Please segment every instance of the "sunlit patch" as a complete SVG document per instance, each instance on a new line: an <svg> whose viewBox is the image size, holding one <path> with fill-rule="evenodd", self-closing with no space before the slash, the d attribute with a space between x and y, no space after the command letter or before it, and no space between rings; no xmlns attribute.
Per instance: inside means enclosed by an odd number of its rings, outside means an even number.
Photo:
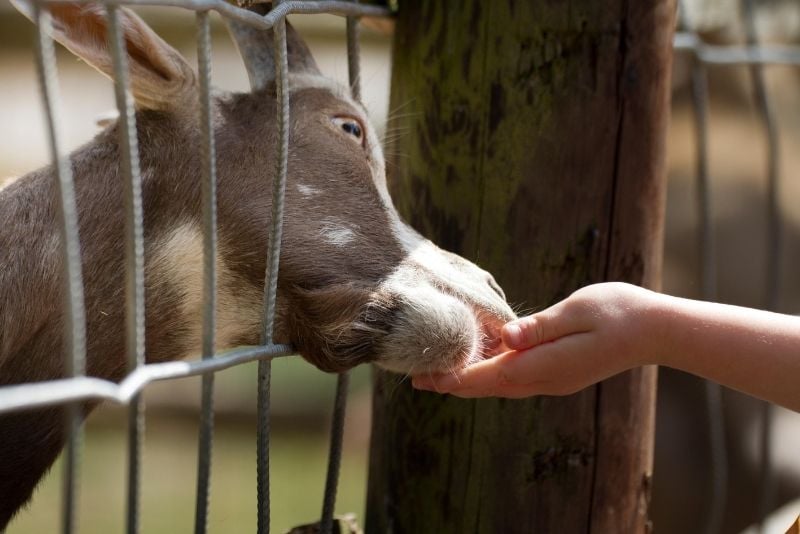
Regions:
<svg viewBox="0 0 800 534"><path fill-rule="evenodd" d="M153 288L165 285L180 295L180 318L188 327L183 357L194 356L200 352L203 298L202 290L203 241L200 226L192 222L186 222L178 225L154 243L148 266L148 275ZM258 330L261 322L261 292L235 276L223 260L224 252L220 247L215 261L217 274L217 304L216 342L218 350L234 347L237 341Z"/></svg>
<svg viewBox="0 0 800 534"><path fill-rule="evenodd" d="M345 224L344 222L334 219L329 219L324 222L321 228L320 233L321 237L330 244L337 246L345 246L353 242L356 237L356 232Z"/></svg>
<svg viewBox="0 0 800 534"><path fill-rule="evenodd" d="M19 179L19 177L17 176L11 176L9 177L4 177L0 178L0 190L1 190L7 187Z"/></svg>
<svg viewBox="0 0 800 534"><path fill-rule="evenodd" d="M319 189L301 183L297 183L296 188L300 194L307 198L312 197L319 194Z"/></svg>

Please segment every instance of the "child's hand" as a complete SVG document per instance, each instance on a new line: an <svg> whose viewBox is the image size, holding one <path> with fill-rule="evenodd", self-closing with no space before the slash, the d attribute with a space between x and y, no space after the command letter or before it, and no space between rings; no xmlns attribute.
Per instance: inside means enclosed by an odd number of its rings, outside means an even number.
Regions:
<svg viewBox="0 0 800 534"><path fill-rule="evenodd" d="M658 295L639 287L620 283L604 283L583 288L549 309L506 324L502 330L502 340L510 351L447 375L413 377L413 387L464 397L483 397L492 396L516 398L538 395L564 395L573 393L620 372L648 362L645 357L654 344L652 323L647 312Z"/></svg>

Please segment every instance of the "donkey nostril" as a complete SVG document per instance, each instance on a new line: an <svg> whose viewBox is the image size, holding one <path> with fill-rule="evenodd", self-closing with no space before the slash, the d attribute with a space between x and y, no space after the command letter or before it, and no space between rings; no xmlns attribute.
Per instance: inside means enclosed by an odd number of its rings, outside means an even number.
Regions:
<svg viewBox="0 0 800 534"><path fill-rule="evenodd" d="M485 340L484 339L484 344L485 348L489 350L493 350L500 346L501 342L501 338L499 337L492 337Z"/></svg>
<svg viewBox="0 0 800 534"><path fill-rule="evenodd" d="M487 282L491 289L505 301L506 297L503 290L491 275L487 275Z"/></svg>
<svg viewBox="0 0 800 534"><path fill-rule="evenodd" d="M489 357L498 353L502 345L502 339L500 333L500 325L495 323L494 321L490 321L483 324L483 357Z"/></svg>

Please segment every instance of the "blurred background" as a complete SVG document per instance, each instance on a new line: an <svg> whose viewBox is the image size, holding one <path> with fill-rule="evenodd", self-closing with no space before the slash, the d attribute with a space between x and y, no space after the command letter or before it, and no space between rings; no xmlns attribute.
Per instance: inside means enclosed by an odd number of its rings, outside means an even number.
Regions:
<svg viewBox="0 0 800 534"><path fill-rule="evenodd" d="M710 67L710 165L715 232L718 242L719 301L764 308L766 285L766 140L753 100L746 67ZM272 463L273 532L318 519L320 515L335 378L319 372L297 357L274 361ZM658 532L699 532L707 509L709 488L708 415L703 408L704 390L701 381L666 369L660 374L653 519ZM142 494L142 532L187 532L193 528L200 382L194 378L153 385L146 390L147 416ZM215 438L213 450L210 521L210 532L246 532L255 530L255 365L249 364L217 374ZM0 0L0 182L49 163L33 56L33 27L4 0ZM669 173L664 275L664 292L694 298L700 297L695 178L696 144L690 98L688 57L678 54L675 63L673 110L669 141ZM79 512L81 532L101 533L123 531L125 490L126 410L108 404L92 415L87 424ZM787 67L766 68L768 91L779 121L784 232L779 311L800 314L800 70ZM729 499L723 532L739 532L753 521L758 499L758 404L751 399L727 390L724 395L730 471ZM64 138L70 150L88 141L99 130L95 121L115 108L111 82L62 49L58 53ZM363 366L354 372L346 425L345 448L337 511L356 513L363 523L370 416L370 368ZM384 131L387 112L391 55L391 34L366 28L362 32L362 83L364 100L380 133ZM289 18L307 41L323 72L346 83L345 20L321 15ZM779 409L776 413L775 438L776 505L800 498L800 415ZM692 23L708 42L724 44L743 41L737 1L731 0L689 2ZM60 513L60 469L57 465L37 492L32 504L11 523L8 534L57 532ZM793 1L767 0L758 3L758 28L767 42L800 42L800 5ZM139 9L139 13L171 44L195 62L195 24L192 12L169 8ZM213 15L213 80L221 90L244 91L247 87L246 74L218 16ZM540 307L543 303L523 303L528 307Z"/></svg>
<svg viewBox="0 0 800 534"><path fill-rule="evenodd" d="M708 156L713 232L716 243L717 301L762 309L768 306L767 242L767 173L768 147L766 131L756 103L751 70L746 66L708 66ZM711 502L712 484L709 420L716 415L708 411L703 380L662 367L659 376L652 518L657 532L704 532ZM696 186L697 141L691 95L691 57L685 53L675 53L671 123L668 145L668 184L663 289L669 294L701 299L699 219ZM800 68L771 65L764 68L766 92L777 123L782 237L777 312L800 314L800 140ZM721 533L740 532L756 521L761 495L761 470L759 436L761 429L761 402L723 387L722 399L727 459L727 500ZM783 532L800 513L800 414L774 407L771 506L784 508L784 519L764 532ZM712 45L741 45L746 42L742 0L682 0L683 18L705 43ZM800 45L800 3L783 0L757 0L753 2L756 32L764 45Z"/></svg>

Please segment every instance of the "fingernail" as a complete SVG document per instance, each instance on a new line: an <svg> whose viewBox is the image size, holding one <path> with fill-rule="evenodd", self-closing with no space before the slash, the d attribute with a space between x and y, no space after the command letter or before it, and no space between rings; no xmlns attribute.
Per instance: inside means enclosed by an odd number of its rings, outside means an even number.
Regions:
<svg viewBox="0 0 800 534"><path fill-rule="evenodd" d="M522 329L518 325L514 324L508 324L504 326L502 334L504 338L505 343L510 347L518 346L522 341Z"/></svg>

